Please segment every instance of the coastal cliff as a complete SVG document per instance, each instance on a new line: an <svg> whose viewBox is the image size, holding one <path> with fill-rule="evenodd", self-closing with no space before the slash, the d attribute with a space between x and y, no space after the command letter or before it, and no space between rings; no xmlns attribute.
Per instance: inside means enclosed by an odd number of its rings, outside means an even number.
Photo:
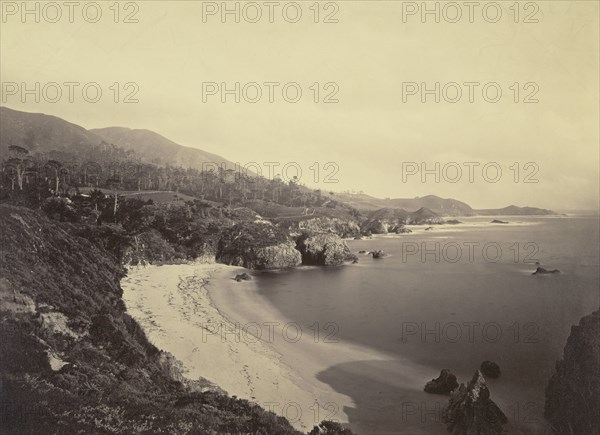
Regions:
<svg viewBox="0 0 600 435"><path fill-rule="evenodd" d="M5 433L56 433L236 433L240 432L298 434L287 421L252 403L222 395L206 381L183 382L176 362L149 342L139 325L126 313L119 281L126 272L114 256L100 246L74 234L80 232L89 232L89 228L56 222L26 208L0 205L3 260L0 264L0 329L2 349L0 363L3 407L0 432Z"/></svg>
<svg viewBox="0 0 600 435"><path fill-rule="evenodd" d="M288 220L283 220L279 225L294 234L299 235L303 232L316 233L332 233L344 238L354 237L360 235L360 227L356 220L349 218L344 218L321 216L308 217L294 221Z"/></svg>
<svg viewBox="0 0 600 435"><path fill-rule="evenodd" d="M315 234L305 233L297 239L297 248L300 252L302 256L302 263L306 265L312 265L331 266L343 264L346 261L356 260L356 256L351 251L345 242L338 235L327 233Z"/></svg>
<svg viewBox="0 0 600 435"><path fill-rule="evenodd" d="M546 389L546 398L544 414L556 434L562 434L585 435L600 432L600 413L598 407L600 403L600 309L582 318L578 325L572 326L570 335L565 346L563 357L556 365L556 371L550 380Z"/></svg>
<svg viewBox="0 0 600 435"><path fill-rule="evenodd" d="M219 241L216 256L217 261L225 264L260 270L284 268L298 266L302 261L300 253L295 247L294 243L289 239L287 234L279 228L269 223L240 223L224 231Z"/></svg>

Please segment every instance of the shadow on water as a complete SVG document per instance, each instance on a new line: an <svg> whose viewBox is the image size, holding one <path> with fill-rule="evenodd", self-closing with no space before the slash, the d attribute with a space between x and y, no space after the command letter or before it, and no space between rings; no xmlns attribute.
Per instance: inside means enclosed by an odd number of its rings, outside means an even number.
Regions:
<svg viewBox="0 0 600 435"><path fill-rule="evenodd" d="M403 365L398 361L357 361L339 364L328 368L317 375L318 380L326 383L338 392L351 397L356 407L345 407L339 410L347 415L352 430L359 434L446 434L445 426L441 420L441 412L448 402L449 396L427 394L422 391L422 387L412 380L407 382L406 376L403 372Z"/></svg>
<svg viewBox="0 0 600 435"><path fill-rule="evenodd" d="M329 385L336 391L349 397L354 401L355 407L344 406L341 410L334 404L328 404L329 414L321 415L321 419L336 420L336 414L347 414L351 429L358 434L367 434L444 435L449 433L442 419L442 413L449 403L450 395L427 394L423 390L424 385L434 374L429 379L421 368L400 360L365 360L338 364L321 371L316 378ZM510 386L504 385L502 380L487 379L487 383L491 393L491 397L507 416L509 422L505 427L506 432L515 435L534 435L550 434L548 427L541 414L543 407L539 408L538 403L531 401L510 399L506 400L500 396L510 396ZM467 382L467 378L459 375L459 382Z"/></svg>

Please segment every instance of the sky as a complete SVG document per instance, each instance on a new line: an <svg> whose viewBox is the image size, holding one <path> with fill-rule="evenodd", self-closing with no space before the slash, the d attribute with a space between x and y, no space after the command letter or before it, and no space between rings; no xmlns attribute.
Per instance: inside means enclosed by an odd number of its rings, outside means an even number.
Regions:
<svg viewBox="0 0 600 435"><path fill-rule="evenodd" d="M269 176L269 168L290 178L296 174L305 185L335 191L361 191L379 197L413 197L431 194L459 199L477 208L525 205L562 210L598 208L600 152L599 121L599 7L597 1L479 2L471 9L463 2L426 2L430 12L423 15L423 2L358 1L227 2L226 7L233 12L222 16L223 2L194 1L76 2L71 10L61 2L28 2L29 13L23 15L23 2L1 1L0 73L2 105L18 110L51 114L88 128L115 126L150 129L178 143L212 152L244 165L254 162Z"/></svg>

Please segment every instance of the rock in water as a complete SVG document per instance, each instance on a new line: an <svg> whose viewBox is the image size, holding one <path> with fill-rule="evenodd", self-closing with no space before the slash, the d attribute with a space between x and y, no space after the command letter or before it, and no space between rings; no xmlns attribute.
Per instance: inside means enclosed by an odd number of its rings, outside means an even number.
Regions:
<svg viewBox="0 0 600 435"><path fill-rule="evenodd" d="M447 369L443 369L440 374L439 377L430 381L425 385L424 390L425 392L435 394L449 394L459 386L456 376Z"/></svg>
<svg viewBox="0 0 600 435"><path fill-rule="evenodd" d="M482 373L485 377L494 378L496 378L500 377L501 371L499 365L491 361L485 361L481 363L480 369Z"/></svg>
<svg viewBox="0 0 600 435"><path fill-rule="evenodd" d="M384 257L388 255L382 250L375 250L377 251L372 251L371 254L374 259L379 259Z"/></svg>
<svg viewBox="0 0 600 435"><path fill-rule="evenodd" d="M480 371L478 369L466 387L462 384L450 399L448 407L442 412L442 419L446 423L448 431L454 435L499 435L504 434L503 426L509 421L500 408L490 399L490 393L485 381Z"/></svg>
<svg viewBox="0 0 600 435"><path fill-rule="evenodd" d="M553 274L560 273L560 270L557 269L549 270L542 267L537 267L536 271L532 273L532 275L545 274Z"/></svg>
<svg viewBox="0 0 600 435"><path fill-rule="evenodd" d="M234 279L238 282L252 280L252 276L245 272L241 274L237 274Z"/></svg>
<svg viewBox="0 0 600 435"><path fill-rule="evenodd" d="M546 397L544 415L551 424L556 434L564 434L583 435L600 433L600 412L598 407L600 402L600 309L582 318L578 325L572 326L570 335L565 346L562 360L557 362L555 372L551 378L546 389Z"/></svg>

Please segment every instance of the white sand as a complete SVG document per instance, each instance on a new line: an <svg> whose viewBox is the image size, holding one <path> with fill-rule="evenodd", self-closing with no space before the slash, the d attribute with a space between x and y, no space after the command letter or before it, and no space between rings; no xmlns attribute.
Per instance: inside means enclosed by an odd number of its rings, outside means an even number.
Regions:
<svg viewBox="0 0 600 435"><path fill-rule="evenodd" d="M307 381L281 362L281 356L275 352L271 346L246 332L224 317L213 305L208 295L205 284L211 279L213 289L233 285L240 292L255 284L251 282L235 282L231 278L245 269L215 264L149 266L132 269L121 284L124 290L123 297L130 315L140 323L151 342L161 349L171 353L184 364L189 379L206 378L231 394L258 403L262 406L286 417L300 430L309 430L319 421L327 417L331 408L315 407L315 401L325 404L330 399L341 406L353 406L348 397L335 393L325 385L326 395L321 394L324 385L313 379ZM335 413L335 420L342 422L346 421L343 414L339 411Z"/></svg>

